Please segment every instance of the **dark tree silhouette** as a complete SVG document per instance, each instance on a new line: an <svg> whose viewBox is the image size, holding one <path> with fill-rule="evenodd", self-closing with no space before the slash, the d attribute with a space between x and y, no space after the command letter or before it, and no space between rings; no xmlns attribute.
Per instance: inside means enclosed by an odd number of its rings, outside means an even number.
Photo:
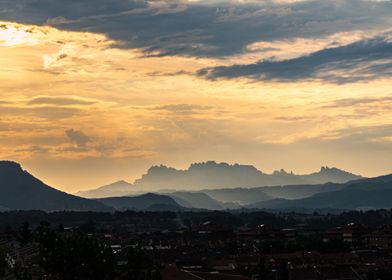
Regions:
<svg viewBox="0 0 392 280"><path fill-rule="evenodd" d="M92 280L98 279L107 280L115 279L115 266L114 257L111 249L93 238L82 232L66 233L60 233L51 229L47 224L42 224L38 229L38 235L37 239L40 244L40 253L41 265L48 276L54 279L67 280L75 280L79 279Z"/></svg>
<svg viewBox="0 0 392 280"><path fill-rule="evenodd" d="M159 280L161 279L159 267L158 265L154 264L152 260L146 256L142 250L139 246L135 248L130 248L128 254L127 273L126 280Z"/></svg>
<svg viewBox="0 0 392 280"><path fill-rule="evenodd" d="M7 265L6 260L6 253L5 249L0 247L0 277L5 275L5 270Z"/></svg>
<svg viewBox="0 0 392 280"><path fill-rule="evenodd" d="M33 235L28 222L24 222L22 226L20 228L18 232L18 238L22 245L26 244L32 241L33 239Z"/></svg>

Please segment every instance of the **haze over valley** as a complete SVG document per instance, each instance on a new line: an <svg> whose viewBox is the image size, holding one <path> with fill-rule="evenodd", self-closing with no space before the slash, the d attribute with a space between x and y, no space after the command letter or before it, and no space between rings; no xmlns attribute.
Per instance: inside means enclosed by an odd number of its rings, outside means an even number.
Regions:
<svg viewBox="0 0 392 280"><path fill-rule="evenodd" d="M126 210L143 211L186 211L251 209L277 210L275 209L301 211L322 210L341 211L353 209L375 209L392 207L392 202L389 198L392 193L392 174L368 179L336 168L322 167L319 172L303 175L296 175L282 170L271 174L265 174L252 166L232 165L225 163L218 163L211 161L193 164L186 170L179 170L162 166L151 167L146 174L132 184L121 181L89 191L80 193L76 196L59 191L47 185L24 170L17 162L1 161L0 166L0 206L2 211L19 210L70 211L122 211Z"/></svg>
<svg viewBox="0 0 392 280"><path fill-rule="evenodd" d="M214 161L198 163L191 164L189 168L185 170L179 170L161 165L152 167L139 179L132 184L123 181L119 181L112 184L87 191L76 193L79 195L92 198L99 197L124 195L133 193L151 191L176 190L186 190L190 191L195 190L220 188L249 187L258 187L288 185L313 184L328 183L326 182L340 183L361 178L360 176L335 168L322 167L318 172L304 175L298 175L281 170L270 174L266 174L250 165L242 165L236 164L232 165L225 163L218 163Z"/></svg>

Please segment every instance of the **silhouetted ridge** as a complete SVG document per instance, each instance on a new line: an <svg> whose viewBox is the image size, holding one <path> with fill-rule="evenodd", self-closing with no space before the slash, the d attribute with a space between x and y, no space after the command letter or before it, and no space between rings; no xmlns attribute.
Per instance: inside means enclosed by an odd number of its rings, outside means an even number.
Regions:
<svg viewBox="0 0 392 280"><path fill-rule="evenodd" d="M274 199L267 201L262 201L247 206L251 208L290 209L320 209L324 208L337 209L365 209L392 208L392 174L373 178L356 180L343 184L334 184L330 183L323 186L333 190L328 192L320 192L306 198L292 200L278 199Z"/></svg>
<svg viewBox="0 0 392 280"><path fill-rule="evenodd" d="M354 175L354 174L344 171L334 167L323 166L318 173L321 175L323 174L326 175L332 175L336 176L347 175Z"/></svg>
<svg viewBox="0 0 392 280"><path fill-rule="evenodd" d="M210 188L257 187L283 185L317 184L329 182L341 183L361 178L361 177L336 168L322 167L319 172L303 175L297 175L293 173L289 173L283 170L276 171L272 174L266 174L250 165L246 165L222 163L218 163L214 161L206 161L208 162L195 163L191 164L189 168L184 170L176 169L162 165L152 167L139 179L135 181L134 186L140 189L156 190L163 189L192 190Z"/></svg>
<svg viewBox="0 0 392 280"><path fill-rule="evenodd" d="M124 196L125 197L111 197L98 199L96 200L106 205L114 208L117 210L141 210L154 209L158 210L159 207L156 205L165 205L165 207L161 207L164 212L168 208L172 209L174 208L179 209L183 208L172 198L166 195L162 195L151 193L147 193L139 196L128 197Z"/></svg>
<svg viewBox="0 0 392 280"><path fill-rule="evenodd" d="M95 189L78 193L82 196L92 198L97 198L128 195L150 191L170 192L175 191L193 191L207 189L248 188L272 186L304 185L323 184L328 182L337 183L343 183L362 178L362 177L336 168L322 167L319 172L302 175L297 175L292 172L287 172L282 169L271 174L264 173L251 165L220 163L212 161L197 163L192 163L188 169L177 169L163 165L155 165L149 168L147 172L139 179L135 180L133 184L127 184L121 187L119 182Z"/></svg>
<svg viewBox="0 0 392 280"><path fill-rule="evenodd" d="M83 191L81 191L75 194L77 195L88 198L100 198L104 197L121 196L127 196L134 190L133 185L123 180L121 180L111 184L103 186L93 190Z"/></svg>
<svg viewBox="0 0 392 280"><path fill-rule="evenodd" d="M0 174L5 173L23 171L21 166L19 163L12 161L0 161Z"/></svg>
<svg viewBox="0 0 392 280"><path fill-rule="evenodd" d="M19 163L8 161L0 161L0 205L4 208L12 210L33 210L56 211L65 210L88 211L108 211L112 209L99 203L65 193L55 189L47 185L24 170L22 168Z"/></svg>
<svg viewBox="0 0 392 280"><path fill-rule="evenodd" d="M169 196L173 198L177 203L183 207L190 208L198 208L214 210L223 210L224 208L224 204L219 201L212 198L210 196L203 192L173 192L175 193L166 194Z"/></svg>
<svg viewBox="0 0 392 280"><path fill-rule="evenodd" d="M235 164L231 165L227 163L221 162L223 163L218 163L214 161L206 161L208 162L196 163L191 164L187 171L209 171L213 170L215 171L231 169L250 172L262 173L261 171L257 170L254 166L250 165L245 165Z"/></svg>

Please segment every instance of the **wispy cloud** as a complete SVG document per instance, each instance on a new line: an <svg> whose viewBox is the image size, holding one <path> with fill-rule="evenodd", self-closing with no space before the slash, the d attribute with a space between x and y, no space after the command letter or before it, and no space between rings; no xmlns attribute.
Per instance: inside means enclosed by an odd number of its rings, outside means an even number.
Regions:
<svg viewBox="0 0 392 280"><path fill-rule="evenodd" d="M86 100L70 97L45 97L41 96L43 97L36 97L32 99L28 102L28 104L39 105L58 105L62 106L67 105L91 105L97 103L94 101L90 100Z"/></svg>
<svg viewBox="0 0 392 280"><path fill-rule="evenodd" d="M71 143L75 143L77 146L78 147L85 147L88 143L92 142L92 138L87 135L82 131L79 131L72 128L73 129L66 130L65 132Z"/></svg>

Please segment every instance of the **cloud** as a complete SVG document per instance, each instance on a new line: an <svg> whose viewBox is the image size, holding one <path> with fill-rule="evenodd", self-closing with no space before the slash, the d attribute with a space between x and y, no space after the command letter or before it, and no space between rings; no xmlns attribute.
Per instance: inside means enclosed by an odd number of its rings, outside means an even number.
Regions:
<svg viewBox="0 0 392 280"><path fill-rule="evenodd" d="M181 55L211 57L223 57L246 52L249 45L260 41L269 42L299 38L317 38L341 32L361 30L366 33L372 30L380 31L388 28L392 22L390 15L392 11L392 5L390 1L377 2L365 0L293 1L187 1L97 0L63 1L39 0L33 1L21 0L3 0L0 4L0 19L33 24L51 24L62 29L102 33L119 42L118 47L142 49L147 56Z"/></svg>
<svg viewBox="0 0 392 280"><path fill-rule="evenodd" d="M346 83L372 79L382 77L388 77L392 75L392 43L389 38L382 37L379 37L368 40L363 40L344 46L326 49L313 53L309 55L280 61L266 60L251 64L213 67L199 70L198 75L212 80L222 78L230 79L244 77L256 80L261 80L265 81L272 80L283 81L312 80L321 80L336 83Z"/></svg>
<svg viewBox="0 0 392 280"><path fill-rule="evenodd" d="M26 147L27 148L16 149L15 152L20 153L30 153L37 154L35 153L42 154L46 154L50 152L52 148L46 147L35 145L32 146Z"/></svg>
<svg viewBox="0 0 392 280"><path fill-rule="evenodd" d="M336 130L332 130L326 133L321 137L317 139L312 139L324 142L337 143L343 143L348 146L361 146L367 149L374 148L379 148L379 149L387 147L390 149L392 148L392 124L384 124L386 125L362 126L358 126L348 127L341 129Z"/></svg>
<svg viewBox="0 0 392 280"><path fill-rule="evenodd" d="M70 108L50 106L33 107L11 106L0 106L0 113L4 115L23 116L32 116L40 118L48 119L52 120L59 119L63 119L72 117L81 113L81 110L74 108Z"/></svg>
<svg viewBox="0 0 392 280"><path fill-rule="evenodd" d="M381 105L385 103L390 104L392 107L392 97L390 96L385 96L387 97L373 98L369 98L371 97L365 98L351 98L339 99L332 102L322 107L325 108L336 108L349 107L365 105L371 105L376 103L377 105Z"/></svg>
<svg viewBox="0 0 392 280"><path fill-rule="evenodd" d="M213 58L219 60L209 62L220 66L202 69L196 74L209 79L246 77L256 80L295 81L304 79L328 81L334 83L345 83L390 76L391 72L390 42L380 36L387 33L392 23L392 1L346 0L321 1L317 0L297 1L187 1L99 0L61 1L37 0L33 2L26 0L5 0L0 2L0 19L40 25L52 25L59 29L97 33L106 35L107 43L102 48L136 49L138 54L142 53L142 57L180 56ZM56 54L45 56L45 67L51 71L60 70L55 67L65 66L68 71L77 71L82 69L69 67L73 63L85 66L89 64L82 60L71 50L65 48ZM159 74L159 71L150 75L179 75L195 73L180 68L178 71ZM250 60L240 61L241 56L246 56ZM373 35L373 40L360 40ZM354 48L352 54L349 48Z"/></svg>
<svg viewBox="0 0 392 280"><path fill-rule="evenodd" d="M82 148L86 146L89 142L92 142L92 139L84 133L85 132L74 130L73 128L71 129L64 131L71 142L77 145L77 147Z"/></svg>
<svg viewBox="0 0 392 280"><path fill-rule="evenodd" d="M155 107L154 109L158 110L167 111L174 113L178 113L182 114L187 113L192 113L209 110L213 109L213 107L209 106L198 105L192 104L168 104L170 105L166 105Z"/></svg>
<svg viewBox="0 0 392 280"><path fill-rule="evenodd" d="M28 104L35 105L58 105L62 106L67 105L91 105L95 103L94 101L88 100L84 100L71 97L46 97L42 96L44 97L38 97L31 99L28 103Z"/></svg>

